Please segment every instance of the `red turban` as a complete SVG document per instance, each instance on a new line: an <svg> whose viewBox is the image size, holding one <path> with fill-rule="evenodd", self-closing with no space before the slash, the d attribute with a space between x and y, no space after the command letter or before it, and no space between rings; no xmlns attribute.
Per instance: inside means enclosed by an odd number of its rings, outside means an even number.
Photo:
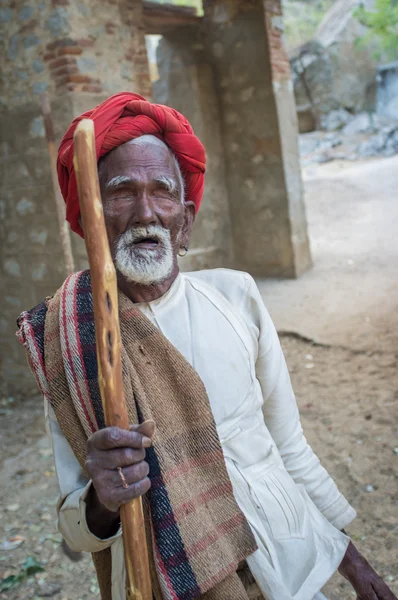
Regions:
<svg viewBox="0 0 398 600"><path fill-rule="evenodd" d="M83 232L78 220L80 213L76 179L73 164L73 134L79 122L86 117L94 121L97 161L113 149L130 140L146 134L151 134L164 141L174 153L179 163L184 178L186 199L194 202L197 212L203 197L205 164L206 159L203 145L195 135L191 126L185 117L175 110L163 105L152 104L139 95L127 92L122 92L111 97L93 109L74 119L64 136L59 147L57 165L59 185L66 204L66 218L74 232L83 237Z"/></svg>

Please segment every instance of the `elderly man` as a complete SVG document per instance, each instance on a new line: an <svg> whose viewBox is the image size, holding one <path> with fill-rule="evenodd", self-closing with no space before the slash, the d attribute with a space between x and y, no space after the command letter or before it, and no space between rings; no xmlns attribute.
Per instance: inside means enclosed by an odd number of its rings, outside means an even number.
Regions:
<svg viewBox="0 0 398 600"><path fill-rule="evenodd" d="M130 432L105 427L99 395L89 272L72 275L54 297L19 318L20 336L45 399L46 419L52 439L60 490L58 528L72 550L93 552L103 600L124 600L125 570L119 513L120 505L145 493L154 594L157 599L248 600L257 586L257 597L272 600L307 600L324 598L320 590L337 569L348 579L361 600L394 600L394 596L342 531L356 515L304 438L287 368L276 332L253 279L247 274L223 269L180 274L177 258L188 251L189 236L202 198L205 163L204 149L184 117L174 110L151 104L135 94L124 93L115 96L73 122L60 145L58 168L60 184L72 229L83 236L72 158L74 129L83 116L94 119L99 178L107 234L118 278L124 385L132 423Z"/></svg>

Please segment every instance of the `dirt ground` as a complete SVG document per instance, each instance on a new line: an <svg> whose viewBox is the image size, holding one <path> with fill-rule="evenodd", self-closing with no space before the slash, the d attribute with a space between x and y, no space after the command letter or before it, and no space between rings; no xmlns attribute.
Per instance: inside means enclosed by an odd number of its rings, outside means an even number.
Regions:
<svg viewBox="0 0 398 600"><path fill-rule="evenodd" d="M398 595L398 526L397 491L398 487L397 354L390 334L386 346L379 342L375 345L368 336L365 344L348 345L324 334L316 336L312 330L302 327L295 334L293 322L283 328L293 333L282 333L281 338L301 412L303 426L310 443L347 497L358 511L358 518L347 528L352 539ZM42 565L43 571L22 581L18 586L0 593L0 600L20 600L53 597L57 600L90 600L99 597L96 581L89 555L75 563L64 554L56 527L55 507L57 486L49 443L44 435L42 399L36 397L22 399L2 398L0 408L0 506L5 509L0 511L0 581L9 576L20 573L27 558L32 557ZM348 600L355 596L348 584L337 575L327 585L324 592L330 600ZM393 336L398 298L391 302L391 297L384 307L383 320L390 323ZM277 323L283 322L280 314L276 314L281 287L272 298L273 285L263 291L274 305L271 311ZM295 291L290 282L286 282L286 292L293 304ZM331 187L327 179L319 178L319 186ZM307 308L310 288L302 292ZM373 265L375 276L381 265L376 261ZM322 341L316 344L302 335ZM309 190L315 194L313 178ZM294 308L300 316L300 305Z"/></svg>

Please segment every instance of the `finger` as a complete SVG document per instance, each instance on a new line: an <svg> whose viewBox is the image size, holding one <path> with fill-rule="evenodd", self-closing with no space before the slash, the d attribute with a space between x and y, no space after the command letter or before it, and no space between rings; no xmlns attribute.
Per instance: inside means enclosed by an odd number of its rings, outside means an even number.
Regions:
<svg viewBox="0 0 398 600"><path fill-rule="evenodd" d="M118 448L128 447L137 449L142 448L148 448L151 444L151 439L136 431L130 431L121 429L117 427L107 427L95 433L89 440L89 445L98 449L107 450Z"/></svg>
<svg viewBox="0 0 398 600"><path fill-rule="evenodd" d="M113 488L111 495L111 500L112 504L117 504L118 507L123 504L127 504L129 502L133 499L139 497L143 495L150 489L151 485L150 479L147 476L139 481L132 484L127 488L119 487Z"/></svg>
<svg viewBox="0 0 398 600"><path fill-rule="evenodd" d="M396 596L393 593L384 581L380 578L372 584L372 586L376 595L377 600L397 600Z"/></svg>
<svg viewBox="0 0 398 600"><path fill-rule="evenodd" d="M131 485L140 481L146 478L149 474L149 466L146 461L142 461L138 463L122 469L122 473L127 484ZM118 486L123 486L123 482L119 473L117 470L115 470L112 477L112 481Z"/></svg>
<svg viewBox="0 0 398 600"><path fill-rule="evenodd" d="M378 597L373 588L371 584L369 584L369 590L367 590L366 599L367 600L378 600Z"/></svg>
<svg viewBox="0 0 398 600"><path fill-rule="evenodd" d="M155 432L156 426L154 421L152 420L147 420L143 422L143 423L130 426L130 431L134 431L138 432L147 437L152 438Z"/></svg>
<svg viewBox="0 0 398 600"><path fill-rule="evenodd" d="M105 450L97 453L95 461L97 465L100 465L101 469L114 470L118 467L127 467L139 463L145 459L145 449L122 448L122 449Z"/></svg>
<svg viewBox="0 0 398 600"><path fill-rule="evenodd" d="M363 583L365 582L361 582L361 591L357 597L357 600L378 600L373 589L371 584L369 582ZM350 585L354 585L352 581ZM356 591L358 594L358 590L356 587Z"/></svg>
<svg viewBox="0 0 398 600"><path fill-rule="evenodd" d="M122 504L126 504L135 498L139 497L146 493L151 488L151 483L148 477L147 477L135 483L130 485L126 488L118 486L118 487L113 486L109 488L106 478L101 481L103 482L95 481L93 482L100 502L109 510L113 512L117 512Z"/></svg>

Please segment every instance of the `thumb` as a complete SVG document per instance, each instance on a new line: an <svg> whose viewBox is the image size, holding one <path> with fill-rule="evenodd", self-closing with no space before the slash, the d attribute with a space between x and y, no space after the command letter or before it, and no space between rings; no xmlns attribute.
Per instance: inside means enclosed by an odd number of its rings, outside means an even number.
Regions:
<svg viewBox="0 0 398 600"><path fill-rule="evenodd" d="M130 431L135 431L141 434L150 438L152 438L155 432L156 428L155 422L152 420L147 420L140 424L130 425Z"/></svg>

